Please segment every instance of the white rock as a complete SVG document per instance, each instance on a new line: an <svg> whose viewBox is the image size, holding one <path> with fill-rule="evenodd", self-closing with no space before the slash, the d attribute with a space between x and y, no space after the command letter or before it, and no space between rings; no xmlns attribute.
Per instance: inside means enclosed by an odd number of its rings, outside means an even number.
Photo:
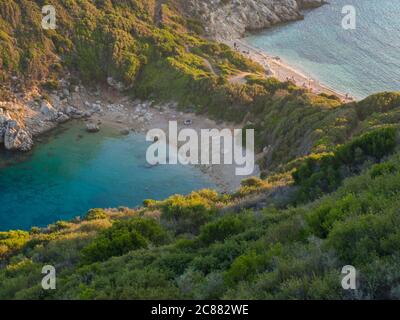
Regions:
<svg viewBox="0 0 400 320"><path fill-rule="evenodd" d="M108 85L113 88L119 91L122 91L126 89L126 88L122 82L119 82L115 80L111 77L108 77L107 80Z"/></svg>
<svg viewBox="0 0 400 320"><path fill-rule="evenodd" d="M93 111L93 112L97 113L101 113L103 111L101 105L96 103L94 105L93 103L91 107Z"/></svg>
<svg viewBox="0 0 400 320"><path fill-rule="evenodd" d="M76 113L77 111L78 110L74 107L72 106L68 106L64 109L64 113L68 115L72 115Z"/></svg>
<svg viewBox="0 0 400 320"><path fill-rule="evenodd" d="M86 125L86 130L91 133L94 133L99 131L100 129L98 125L93 123L89 123L87 124Z"/></svg>

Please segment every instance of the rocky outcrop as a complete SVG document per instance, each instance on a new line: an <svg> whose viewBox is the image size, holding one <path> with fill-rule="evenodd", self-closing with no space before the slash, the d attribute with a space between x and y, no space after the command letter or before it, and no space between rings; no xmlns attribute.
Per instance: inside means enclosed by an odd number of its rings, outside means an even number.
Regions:
<svg viewBox="0 0 400 320"><path fill-rule="evenodd" d="M4 111L1 107L0 109L0 144L4 143L4 137L6 130L8 121L12 120L7 111Z"/></svg>
<svg viewBox="0 0 400 320"><path fill-rule="evenodd" d="M242 37L248 31L253 31L263 29L279 23L302 19L301 9L316 7L320 6L325 3L324 0L185 0L185 8L191 16L194 16L202 21L206 30L206 35L217 40L228 40Z"/></svg>
<svg viewBox="0 0 400 320"><path fill-rule="evenodd" d="M34 141L34 137L54 128L58 124L64 123L71 119L87 118L94 114L96 110L87 109L83 104L82 99L82 95L88 95L84 87L79 86L78 91L65 80L60 79L60 89L48 92L43 96L36 87L25 92L10 96L6 101L0 101L0 148L16 151L28 151L33 147ZM72 94L69 88L73 89Z"/></svg>
<svg viewBox="0 0 400 320"><path fill-rule="evenodd" d="M9 150L29 151L33 147L33 142L31 134L15 120L11 118L11 117L7 110L0 109L0 143L4 144L4 147Z"/></svg>
<svg viewBox="0 0 400 320"><path fill-rule="evenodd" d="M41 106L40 111L48 120L54 120L58 117L58 113L56 109L46 100L44 100L41 102Z"/></svg>
<svg viewBox="0 0 400 320"><path fill-rule="evenodd" d="M14 120L9 120L6 125L3 138L4 142L4 145L7 150L11 150L28 151L32 149L33 143L32 137L29 132L24 129Z"/></svg>
<svg viewBox="0 0 400 320"><path fill-rule="evenodd" d="M322 5L327 3L326 1L322 0L296 0L300 9L309 9L316 8Z"/></svg>

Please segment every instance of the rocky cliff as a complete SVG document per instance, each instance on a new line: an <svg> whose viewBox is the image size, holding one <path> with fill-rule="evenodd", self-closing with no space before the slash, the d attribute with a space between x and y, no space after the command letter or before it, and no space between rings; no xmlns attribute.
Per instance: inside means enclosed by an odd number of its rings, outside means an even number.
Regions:
<svg viewBox="0 0 400 320"><path fill-rule="evenodd" d="M323 0L185 0L186 4L185 7L189 13L204 23L206 35L217 40L233 39L242 37L248 31L252 31L267 28L275 24L302 19L301 9L314 8L320 6L326 2Z"/></svg>

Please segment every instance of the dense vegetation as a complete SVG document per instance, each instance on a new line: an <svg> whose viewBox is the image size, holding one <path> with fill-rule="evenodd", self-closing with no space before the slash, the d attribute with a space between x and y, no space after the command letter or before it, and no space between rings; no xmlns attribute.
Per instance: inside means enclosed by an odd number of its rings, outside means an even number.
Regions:
<svg viewBox="0 0 400 320"><path fill-rule="evenodd" d="M293 174L295 184L301 186L298 196L299 201L307 201L315 199L326 193L334 191L341 183L345 177L359 173L363 165L368 161L373 163L378 162L385 156L393 152L397 143L397 128L393 127L387 127L370 132L360 137L355 139L351 142L339 147L332 153L308 157L304 162Z"/></svg>
<svg viewBox="0 0 400 320"><path fill-rule="evenodd" d="M362 101L343 105L336 97L312 94L290 82L281 82L264 76L261 68L223 45L202 38L202 26L195 20L182 15L181 2L144 0L52 1L58 13L58 29L45 31L40 26L40 7L47 1L0 0L0 99L11 97L16 78L21 89L36 85L46 90L57 87L59 79L70 71L75 79L95 83L104 81L110 76L124 83L128 93L138 97L180 102L181 109L188 108L218 119L230 120L255 129L258 152L267 149L261 161L263 180L254 178L243 181L242 188L232 195L220 194L212 190L202 190L186 196L177 195L163 201L146 200L140 209L91 210L85 218L67 222L61 221L42 229L0 232L0 298L69 299L135 298L218 299L230 298L255 299L343 299L400 298L400 231L399 227L400 166L398 146L398 125L400 118L400 93L385 93L374 95ZM355 291L342 290L340 280L342 266L355 265L359 273L359 288ZM41 269L46 263L57 267L57 291L41 290ZM241 72L252 73L245 84L230 83L230 77Z"/></svg>
<svg viewBox="0 0 400 320"><path fill-rule="evenodd" d="M232 208L223 213L218 209L238 202L236 198L205 190L185 197L176 196L161 202L148 201L145 207L139 210L120 209L107 212L100 210L81 221L55 223L42 231L34 230L28 234L12 232L1 234L0 244L4 258L0 276L0 298L127 299L174 298L219 299L223 298L258 299L307 299L400 298L399 212L400 186L400 155L396 154L389 159L366 170L359 176L347 179L337 191L315 202L294 208L278 209L271 207L238 211ZM347 292L341 288L341 268L349 264L355 266L359 273L359 290ZM57 291L43 291L40 286L42 266L48 264L56 265L58 274ZM196 223L191 223L190 216L196 216Z"/></svg>

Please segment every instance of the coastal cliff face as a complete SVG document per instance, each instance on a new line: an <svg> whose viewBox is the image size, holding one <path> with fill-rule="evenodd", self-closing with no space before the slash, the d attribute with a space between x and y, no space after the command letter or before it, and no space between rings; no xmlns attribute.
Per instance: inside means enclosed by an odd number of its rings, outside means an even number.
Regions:
<svg viewBox="0 0 400 320"><path fill-rule="evenodd" d="M188 0L186 6L188 12L203 22L205 27L206 35L212 38L219 40L233 39L242 37L248 31L253 31L263 29L280 23L302 19L301 9L314 8L325 4L324 0L210 0Z"/></svg>

